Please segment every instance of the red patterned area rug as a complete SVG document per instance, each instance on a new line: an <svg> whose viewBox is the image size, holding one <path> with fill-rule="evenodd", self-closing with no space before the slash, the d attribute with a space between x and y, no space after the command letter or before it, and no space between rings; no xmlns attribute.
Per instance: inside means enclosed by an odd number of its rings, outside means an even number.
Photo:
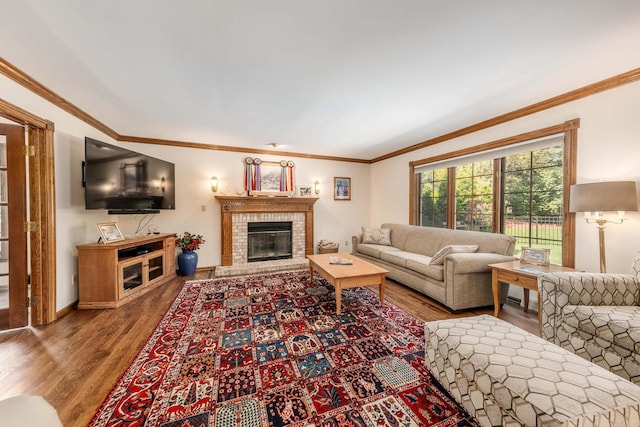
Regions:
<svg viewBox="0 0 640 427"><path fill-rule="evenodd" d="M444 392L424 366L424 324L390 303L381 304L376 294L365 287L343 290L342 315L336 315L334 288L316 275L312 286L308 285L308 272L294 271L280 273L188 282L152 335L102 404L89 425L94 426L228 427L289 426L468 426L476 424L453 399Z"/></svg>

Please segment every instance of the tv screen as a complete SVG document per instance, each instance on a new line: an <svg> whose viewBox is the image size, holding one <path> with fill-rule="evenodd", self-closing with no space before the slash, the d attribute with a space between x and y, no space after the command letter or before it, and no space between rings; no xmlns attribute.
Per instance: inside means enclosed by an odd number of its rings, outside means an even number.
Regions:
<svg viewBox="0 0 640 427"><path fill-rule="evenodd" d="M156 213L161 209L175 209L175 177L174 164L169 162L86 137L85 146L84 182L85 190L85 209L102 209L114 214L141 213Z"/></svg>

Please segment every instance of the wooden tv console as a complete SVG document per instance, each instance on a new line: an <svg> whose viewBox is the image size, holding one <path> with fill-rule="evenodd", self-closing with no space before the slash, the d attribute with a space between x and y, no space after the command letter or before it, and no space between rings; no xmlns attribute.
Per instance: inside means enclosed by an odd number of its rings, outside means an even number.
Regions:
<svg viewBox="0 0 640 427"><path fill-rule="evenodd" d="M79 309L93 309L116 308L157 287L176 276L175 261L175 234L157 234L133 238L107 244L86 244L77 246L78 254L79 286Z"/></svg>

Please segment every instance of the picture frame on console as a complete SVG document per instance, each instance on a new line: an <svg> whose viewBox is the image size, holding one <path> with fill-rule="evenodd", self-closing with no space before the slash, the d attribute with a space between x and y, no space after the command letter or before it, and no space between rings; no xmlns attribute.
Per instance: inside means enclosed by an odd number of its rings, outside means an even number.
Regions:
<svg viewBox="0 0 640 427"><path fill-rule="evenodd" d="M126 240L124 236L120 230L116 222L108 222L106 223L97 223L96 225L100 233L101 237L100 241L104 244Z"/></svg>
<svg viewBox="0 0 640 427"><path fill-rule="evenodd" d="M550 263L549 259L550 251L549 249L541 248L522 247L520 261L523 263L538 265L549 265Z"/></svg>
<svg viewBox="0 0 640 427"><path fill-rule="evenodd" d="M351 200L351 177L334 177L334 200Z"/></svg>

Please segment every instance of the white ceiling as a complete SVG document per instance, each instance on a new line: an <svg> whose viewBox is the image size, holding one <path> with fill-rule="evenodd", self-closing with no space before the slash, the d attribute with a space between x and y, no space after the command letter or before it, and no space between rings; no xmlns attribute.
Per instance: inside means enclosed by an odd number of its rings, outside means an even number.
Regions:
<svg viewBox="0 0 640 427"><path fill-rule="evenodd" d="M283 144L283 151L365 159L370 159L639 67L640 63L640 1L562 0L521 1L517 0L387 0L121 0L99 1L75 0L0 0L0 56L122 135L135 136L264 149L272 142Z"/></svg>

